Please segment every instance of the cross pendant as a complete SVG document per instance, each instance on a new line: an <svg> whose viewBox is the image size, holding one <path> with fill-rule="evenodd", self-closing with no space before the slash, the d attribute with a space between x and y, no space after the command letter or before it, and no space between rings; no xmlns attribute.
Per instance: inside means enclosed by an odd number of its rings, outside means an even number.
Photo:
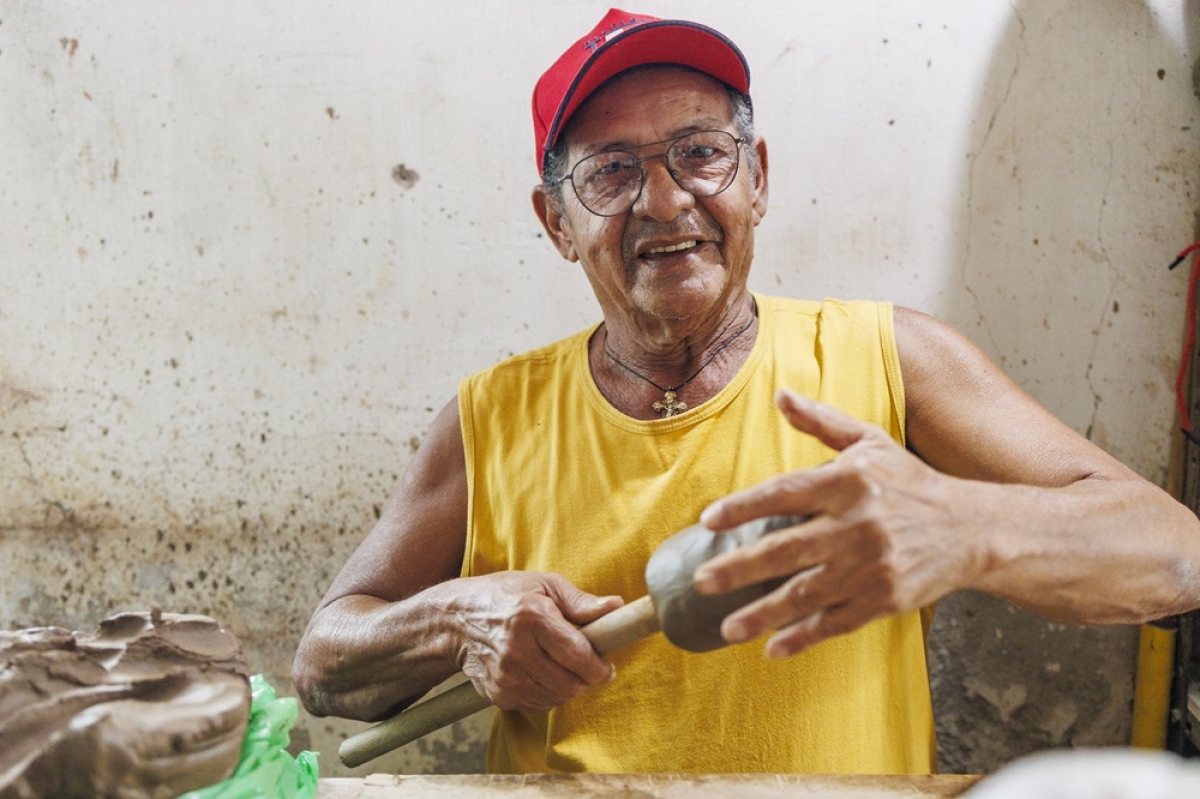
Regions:
<svg viewBox="0 0 1200 799"><path fill-rule="evenodd" d="M689 408L685 402L676 400L676 392L668 389L664 394L662 401L655 401L652 406L653 410L659 413L662 418L666 418L680 414Z"/></svg>

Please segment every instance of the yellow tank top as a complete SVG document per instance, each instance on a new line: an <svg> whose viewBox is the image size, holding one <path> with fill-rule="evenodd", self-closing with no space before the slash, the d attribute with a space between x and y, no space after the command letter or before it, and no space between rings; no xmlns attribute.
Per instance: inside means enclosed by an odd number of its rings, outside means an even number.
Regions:
<svg viewBox="0 0 1200 799"><path fill-rule="evenodd" d="M757 340L741 371L719 395L680 416L648 421L631 419L611 407L595 387L588 368L587 342L596 327L500 364L461 383L459 401L469 486L469 525L462 574L469 577L508 569L555 571L595 595L617 594L630 601L646 594L643 567L660 542L695 521L713 499L786 470L814 466L834 456L828 448L789 427L772 403L776 388L788 387L882 427L903 444L904 400L889 305L863 302L805 302L756 295L760 324ZM619 772L928 773L933 770L934 734L921 615L916 611L874 622L780 662L764 659L762 640L697 655L675 648L660 633L612 654L617 678L546 714L495 713L487 757L489 772Z"/></svg>

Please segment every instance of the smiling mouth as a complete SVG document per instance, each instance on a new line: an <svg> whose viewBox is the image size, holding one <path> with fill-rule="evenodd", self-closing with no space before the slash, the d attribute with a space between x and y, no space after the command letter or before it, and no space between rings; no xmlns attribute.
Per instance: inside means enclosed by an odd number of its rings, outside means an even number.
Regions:
<svg viewBox="0 0 1200 799"><path fill-rule="evenodd" d="M677 244L650 248L643 253L643 256L650 256L662 254L668 254L682 251L693 248L698 244L697 240L688 240Z"/></svg>

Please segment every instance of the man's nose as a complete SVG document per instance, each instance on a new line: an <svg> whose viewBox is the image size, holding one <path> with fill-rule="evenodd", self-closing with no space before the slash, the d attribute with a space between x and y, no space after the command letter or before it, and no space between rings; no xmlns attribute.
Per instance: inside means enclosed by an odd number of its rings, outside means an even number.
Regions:
<svg viewBox="0 0 1200 799"><path fill-rule="evenodd" d="M665 154L647 157L641 164L644 176L641 191L632 209L635 216L648 217L664 223L674 219L683 211L695 206L695 197L679 185L668 169Z"/></svg>

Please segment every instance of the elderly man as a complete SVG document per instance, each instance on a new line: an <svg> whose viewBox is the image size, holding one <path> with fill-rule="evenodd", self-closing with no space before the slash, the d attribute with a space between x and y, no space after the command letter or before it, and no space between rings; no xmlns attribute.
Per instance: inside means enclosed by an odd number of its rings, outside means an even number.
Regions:
<svg viewBox="0 0 1200 799"><path fill-rule="evenodd" d="M1200 530L1192 513L1063 425L1027 397L963 337L925 315L886 304L773 298L747 290L756 228L768 210L768 148L753 128L746 59L727 37L703 25L612 11L543 75L534 92L534 113L541 184L533 189L533 206L560 255L583 267L604 319L592 328L468 378L434 423L376 526L342 570L314 615L295 659L296 685L311 712L367 719L393 714L460 669L497 707L487 761L492 771L925 773L932 770L934 733L924 650L925 610L951 590L982 589L1053 617L1083 622L1136 622L1200 605ZM704 565L694 576L698 590L713 593L771 578L784 578L780 588L725 619L721 633L732 643L768 636L764 646L731 646L703 655L681 652L657 635L602 659L577 628L646 593L642 566L664 538L700 519L715 530L777 512L805 515L807 521Z"/></svg>

